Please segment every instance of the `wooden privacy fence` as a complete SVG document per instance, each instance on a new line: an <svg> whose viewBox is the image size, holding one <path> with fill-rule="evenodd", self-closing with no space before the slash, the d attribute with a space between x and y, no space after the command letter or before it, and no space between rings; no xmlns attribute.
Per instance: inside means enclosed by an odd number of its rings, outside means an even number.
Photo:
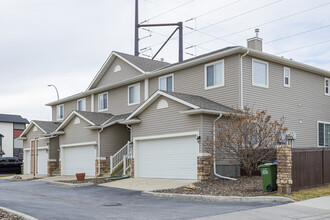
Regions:
<svg viewBox="0 0 330 220"><path fill-rule="evenodd" d="M305 188L309 188L319 186L326 184L330 184L330 148L292 148L292 182L293 180L292 190L297 190Z"/></svg>

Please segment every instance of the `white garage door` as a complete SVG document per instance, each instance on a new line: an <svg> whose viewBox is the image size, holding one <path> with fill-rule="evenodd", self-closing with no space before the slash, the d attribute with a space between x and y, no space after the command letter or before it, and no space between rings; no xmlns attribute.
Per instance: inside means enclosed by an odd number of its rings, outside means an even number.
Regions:
<svg viewBox="0 0 330 220"><path fill-rule="evenodd" d="M77 173L86 173L86 175L91 176L95 176L95 166L96 154L96 150L93 145L85 145L87 146L82 146L66 147L62 148L61 157L61 169L62 175L74 175Z"/></svg>
<svg viewBox="0 0 330 220"><path fill-rule="evenodd" d="M47 175L48 159L48 151L47 153L46 149L42 149L41 151L39 148L38 153L38 162L37 160L38 166L37 164L38 174L40 174Z"/></svg>
<svg viewBox="0 0 330 220"><path fill-rule="evenodd" d="M188 179L197 179L197 160L198 144L196 140L196 135L190 136L156 139L147 140L143 140L137 141L136 152L136 173L137 177L150 178L165 178Z"/></svg>
<svg viewBox="0 0 330 220"><path fill-rule="evenodd" d="M24 153L24 166L23 164L24 168L24 174L30 174L30 167L31 165L30 158L31 160L30 155L30 150L25 150Z"/></svg>

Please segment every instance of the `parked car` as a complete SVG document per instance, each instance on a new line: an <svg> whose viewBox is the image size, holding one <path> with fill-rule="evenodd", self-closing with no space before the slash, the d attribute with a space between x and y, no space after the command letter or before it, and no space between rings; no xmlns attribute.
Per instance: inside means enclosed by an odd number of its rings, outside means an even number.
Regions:
<svg viewBox="0 0 330 220"><path fill-rule="evenodd" d="M21 174L21 168L22 162L19 162L18 158L16 157L0 157L0 173L3 174L7 174L12 173Z"/></svg>

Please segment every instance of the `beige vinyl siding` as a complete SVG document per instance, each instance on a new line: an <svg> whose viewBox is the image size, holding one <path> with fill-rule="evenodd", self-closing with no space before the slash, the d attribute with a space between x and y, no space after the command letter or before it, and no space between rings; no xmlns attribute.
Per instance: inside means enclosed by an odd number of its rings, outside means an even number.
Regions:
<svg viewBox="0 0 330 220"><path fill-rule="evenodd" d="M219 116L213 115L208 115L202 114L204 115L201 115L202 126L201 135L201 150L202 152L206 152L206 148L209 146L206 146L208 142L213 140L213 121Z"/></svg>
<svg viewBox="0 0 330 220"><path fill-rule="evenodd" d="M59 120L61 121L65 120L65 119L72 111L77 110L77 101L84 98L78 98L80 99L70 101L68 102L63 103L64 105L64 118L63 120ZM91 111L91 96L88 96L84 97L86 100L86 111ZM52 121L58 121L57 118L57 104L56 106L52 106Z"/></svg>
<svg viewBox="0 0 330 220"><path fill-rule="evenodd" d="M174 72L174 92L184 93L201 96L211 100L222 104L231 107L237 107L239 103L239 54L235 55L224 58L224 71L225 85L221 87L210 89L205 90L205 64L211 63L213 62L222 60L223 59L218 59L204 64L191 67L180 71ZM154 77L149 80L149 95L152 95L158 88L158 77Z"/></svg>
<svg viewBox="0 0 330 220"><path fill-rule="evenodd" d="M132 85L134 84L131 84L114 89L107 91L108 93L108 110L106 111L101 111L104 113L109 113L117 115L117 114L121 114L133 112L144 100L144 81L140 81L140 92L140 104L132 105L128 106L128 86ZM98 94L96 94L94 100L94 104L95 112L99 111L98 110Z"/></svg>
<svg viewBox="0 0 330 220"><path fill-rule="evenodd" d="M100 80L96 87L100 87L116 83L127 79L132 78L141 74L138 70L129 65L125 62L120 59L116 58L115 59L107 71ZM114 72L114 70L117 65L121 66L121 70L117 72Z"/></svg>
<svg viewBox="0 0 330 220"><path fill-rule="evenodd" d="M244 93L244 105L247 104L254 109L266 109L273 119L278 119L283 116L285 116L286 125L290 132L296 132L297 138L294 142L294 147L317 147L317 120L330 121L330 116L329 112L330 106L330 97L324 95L324 77L297 69L291 68L290 79L290 87L285 87L283 83L283 70L284 66L275 63L269 62L269 88L265 88L252 86L252 58L248 56L243 59ZM303 123L299 123L300 119Z"/></svg>
<svg viewBox="0 0 330 220"><path fill-rule="evenodd" d="M97 135L98 131L85 128L85 127L89 125L89 124L82 119L80 117L80 124L74 124L74 121L77 116L70 121L68 125L64 128L65 134L60 136L59 141L60 145L69 144L81 143L86 142L90 142L94 141L97 142Z"/></svg>
<svg viewBox="0 0 330 220"><path fill-rule="evenodd" d="M133 137L138 137L158 135L171 134L176 133L191 132L200 131L201 125L201 119L200 115L189 116L180 112L190 109L188 107L172 100L164 97L160 97L154 102L137 117L143 121L139 124L132 125ZM163 99L168 102L169 108L157 109L158 102Z"/></svg>
<svg viewBox="0 0 330 220"><path fill-rule="evenodd" d="M42 137L40 136L44 133L42 131L34 125L33 125L29 132L27 133L26 137L27 139L23 141L23 148L30 148L30 141L36 138ZM36 127L37 129L37 131L34 131L32 130ZM41 144L45 144L42 142L41 140Z"/></svg>
<svg viewBox="0 0 330 220"><path fill-rule="evenodd" d="M129 140L130 136L126 126L117 124L112 126L111 126L104 129L101 133L100 139L101 153L101 157L107 157L107 167L109 164L109 158L112 154L113 155L125 145Z"/></svg>

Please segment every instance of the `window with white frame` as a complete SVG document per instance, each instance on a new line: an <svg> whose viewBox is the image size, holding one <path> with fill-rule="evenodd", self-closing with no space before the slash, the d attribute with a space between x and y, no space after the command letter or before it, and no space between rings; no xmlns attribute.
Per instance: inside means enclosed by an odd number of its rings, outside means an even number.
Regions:
<svg viewBox="0 0 330 220"><path fill-rule="evenodd" d="M261 61L253 59L252 63L252 85L262 87L268 88L268 63L266 62Z"/></svg>
<svg viewBox="0 0 330 220"><path fill-rule="evenodd" d="M128 86L128 105L140 104L138 103L140 103L140 85L139 83L137 84L133 84L135 85Z"/></svg>
<svg viewBox="0 0 330 220"><path fill-rule="evenodd" d="M86 98L82 99L81 99L77 101L77 109L80 111L86 111Z"/></svg>
<svg viewBox="0 0 330 220"><path fill-rule="evenodd" d="M323 147L329 147L330 137L330 122L318 122L318 146Z"/></svg>
<svg viewBox="0 0 330 220"><path fill-rule="evenodd" d="M174 90L174 76L172 73L171 75L167 75L165 76L159 77L159 89L161 90L173 92Z"/></svg>
<svg viewBox="0 0 330 220"><path fill-rule="evenodd" d="M224 61L222 60L217 62L205 65L205 88L208 89L217 87L224 86Z"/></svg>
<svg viewBox="0 0 330 220"><path fill-rule="evenodd" d="M284 86L286 87L290 87L290 68L284 67Z"/></svg>
<svg viewBox="0 0 330 220"><path fill-rule="evenodd" d="M100 111L104 111L108 110L108 93L106 92L107 93L102 93L98 95L98 110Z"/></svg>
<svg viewBox="0 0 330 220"><path fill-rule="evenodd" d="M329 92L330 87L329 83L330 85L330 81L329 78L325 78L324 82L325 86L325 95L326 95L330 96L330 90Z"/></svg>
<svg viewBox="0 0 330 220"><path fill-rule="evenodd" d="M57 108L57 120L62 120L64 117L64 105L62 104L63 105L58 105Z"/></svg>

